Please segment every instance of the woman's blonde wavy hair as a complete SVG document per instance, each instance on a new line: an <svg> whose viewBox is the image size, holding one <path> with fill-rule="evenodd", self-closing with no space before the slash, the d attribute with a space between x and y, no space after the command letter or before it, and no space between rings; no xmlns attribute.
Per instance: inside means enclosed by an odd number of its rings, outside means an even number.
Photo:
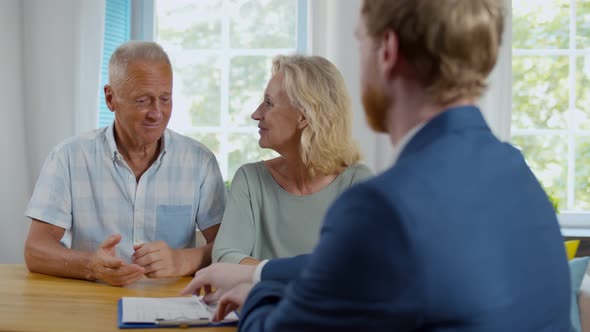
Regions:
<svg viewBox="0 0 590 332"><path fill-rule="evenodd" d="M306 118L308 125L302 132L300 154L303 161L307 167L310 176L325 175L342 172L346 168L360 160L360 153L352 138L352 114L350 97L347 90L344 79L338 69L328 60L319 56L292 55L287 56L281 55L273 58L272 74L280 73L284 74L283 88L293 106L301 111Z"/></svg>

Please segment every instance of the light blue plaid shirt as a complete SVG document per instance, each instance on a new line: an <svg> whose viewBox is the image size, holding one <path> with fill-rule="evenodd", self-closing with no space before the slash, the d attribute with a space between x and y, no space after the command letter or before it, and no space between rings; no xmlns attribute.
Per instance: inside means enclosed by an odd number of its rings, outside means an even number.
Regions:
<svg viewBox="0 0 590 332"><path fill-rule="evenodd" d="M221 222L225 206L225 189L217 161L212 153L200 143L167 129L164 133L159 156L143 175L137 183L133 172L117 149L112 125L94 131L86 135L69 139L54 148L46 160L26 211L26 216L64 228L66 232L62 241L67 247L82 251L95 251L106 237L115 233L122 234L122 241L117 247L117 255L129 261L133 252L133 244L163 240L172 248L195 247L195 229L203 230Z"/></svg>

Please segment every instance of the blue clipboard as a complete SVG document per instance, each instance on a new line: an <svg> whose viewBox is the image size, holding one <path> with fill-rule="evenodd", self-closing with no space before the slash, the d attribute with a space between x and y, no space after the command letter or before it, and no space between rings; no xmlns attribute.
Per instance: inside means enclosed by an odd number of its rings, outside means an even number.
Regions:
<svg viewBox="0 0 590 332"><path fill-rule="evenodd" d="M122 318L122 299L118 299L118 329L129 329L152 328L173 328L176 326L166 326L158 325L155 323L123 323ZM202 324L194 325L189 325L185 327L216 327L231 326L235 326L238 324L238 320L234 322L223 322Z"/></svg>

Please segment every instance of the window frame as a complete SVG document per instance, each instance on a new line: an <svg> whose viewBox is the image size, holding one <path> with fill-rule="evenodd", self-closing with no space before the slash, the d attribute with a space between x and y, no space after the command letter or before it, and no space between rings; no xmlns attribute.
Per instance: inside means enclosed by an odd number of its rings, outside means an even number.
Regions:
<svg viewBox="0 0 590 332"><path fill-rule="evenodd" d="M576 76L577 58L582 55L588 55L590 50L582 50L577 48L576 41L577 28L576 24L577 10L577 0L570 0L570 13L569 32L569 43L567 49L518 49L512 47L512 0L507 1L510 15L507 15L508 24L506 26L510 34L509 39L511 52L509 56L511 65L514 57L525 56L545 57L556 56L568 56L568 92L569 96L567 110L565 114L567 125L565 129L524 129L513 128L511 115L507 117L510 122L509 128L511 138L515 136L523 137L530 136L547 136L562 135L567 137L567 170L566 207L557 215L564 236L590 236L590 211L574 210L575 188L575 150L577 137L590 136L590 131L579 130L574 123L573 114L576 109ZM512 83L505 85L505 95L509 97L512 105ZM512 78L512 64L509 69Z"/></svg>
<svg viewBox="0 0 590 332"><path fill-rule="evenodd" d="M228 174L229 168L229 154L230 150L229 138L230 134L257 133L258 129L254 122L249 126L223 125L229 123L229 86L228 82L231 57L239 56L274 56L278 54L300 53L307 54L310 48L309 37L309 0L297 0L299 13L304 15L298 15L297 30L297 48L257 49L229 49L224 46L229 45L230 31L229 27L230 19L225 15L222 20L222 46L221 101L221 120L219 126L205 126L193 127L183 132L184 136L192 133L207 134L211 133L218 134L219 142L219 150L218 161L224 181L233 178L233 174ZM132 33L132 39L149 40L157 41L156 15L156 0L132 0L132 15L131 19ZM221 50L209 51L205 49L188 51L192 54L202 56L218 55Z"/></svg>

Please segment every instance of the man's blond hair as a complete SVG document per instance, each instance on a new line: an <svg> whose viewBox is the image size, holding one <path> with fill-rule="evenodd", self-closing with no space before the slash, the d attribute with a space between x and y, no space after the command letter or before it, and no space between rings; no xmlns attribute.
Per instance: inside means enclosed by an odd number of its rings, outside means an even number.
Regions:
<svg viewBox="0 0 590 332"><path fill-rule="evenodd" d="M363 0L362 12L368 33L372 38L379 38L386 29L394 31L398 37L400 51L411 65L433 101L443 104L449 103L460 98L477 98L485 91L487 77L495 65L500 46L504 22L504 0Z"/></svg>

